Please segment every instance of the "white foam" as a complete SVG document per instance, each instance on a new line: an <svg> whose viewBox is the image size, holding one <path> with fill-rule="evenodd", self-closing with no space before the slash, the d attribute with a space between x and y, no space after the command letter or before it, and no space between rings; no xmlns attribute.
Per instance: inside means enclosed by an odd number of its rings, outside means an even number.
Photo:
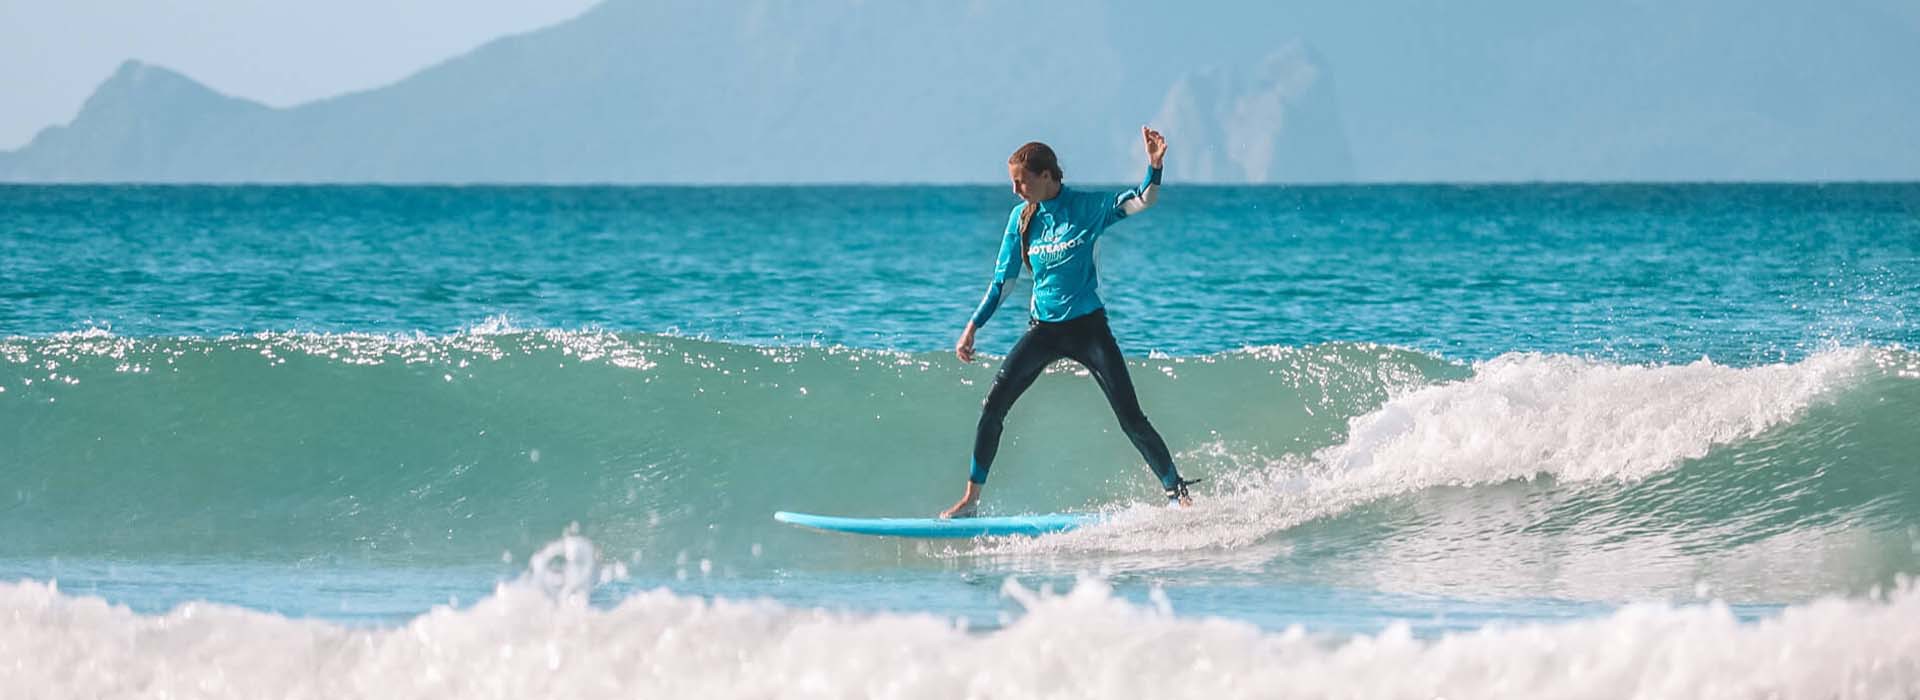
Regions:
<svg viewBox="0 0 1920 700"><path fill-rule="evenodd" d="M506 335L522 333L524 330L515 325L508 314L500 313L486 318L463 329L464 333L477 336L492 335Z"/></svg>
<svg viewBox="0 0 1920 700"><path fill-rule="evenodd" d="M1349 420L1347 440L1306 457L1265 458L1211 445L1185 456L1205 455L1216 463L1237 463L1227 474L1217 474L1195 509L1174 515L1161 508L1136 506L1114 513L1103 525L1037 539L1016 539L988 544L989 554L1082 550L1157 551L1244 547L1271 534L1388 496L1441 486L1469 486L1549 476L1565 481L1638 480L1703 456L1714 447L1748 439L1794 419L1809 406L1850 383L1876 356L1871 348L1824 352L1797 363L1741 368L1701 360L1687 365L1623 365L1561 355L1509 354L1476 365L1470 379L1408 390L1388 400L1380 409Z"/></svg>
<svg viewBox="0 0 1920 700"><path fill-rule="evenodd" d="M94 598L68 596L41 582L0 585L0 684L11 697L381 698L678 697L1074 698L1199 697L1910 698L1920 689L1920 592L1905 584L1884 599L1824 599L1758 622L1740 623L1725 606L1628 606L1605 618L1563 624L1493 627L1431 640L1415 639L1405 627L1342 640L1313 637L1297 629L1274 634L1231 620L1178 618L1162 608L1130 605L1097 581L1084 581L1067 595L1049 595L1007 586L1028 611L1003 629L973 634L944 619L923 615L860 615L759 602L709 601L661 590L634 595L611 609L594 609L530 585L507 585L470 609L438 608L395 628L352 628L211 604L187 604L162 615L140 615Z"/></svg>
<svg viewBox="0 0 1920 700"><path fill-rule="evenodd" d="M111 330L110 324L91 325L81 330L57 332L51 335L51 339L68 341L77 340L89 340L114 338L118 337ZM23 338L27 336L12 336L16 338Z"/></svg>
<svg viewBox="0 0 1920 700"><path fill-rule="evenodd" d="M1318 454L1319 460L1342 470L1372 470L1381 478L1404 480L1420 485L1489 483L1549 474L1567 480L1642 478L1706 454L1711 447L1753 437L1796 416L1814 400L1853 376L1868 358L1864 349L1823 353L1798 363L1742 368L1719 365L1705 359L1686 365L1620 365L1558 355L1511 354L1477 365L1471 380L1421 389L1391 400L1382 409L1350 421L1348 442Z"/></svg>

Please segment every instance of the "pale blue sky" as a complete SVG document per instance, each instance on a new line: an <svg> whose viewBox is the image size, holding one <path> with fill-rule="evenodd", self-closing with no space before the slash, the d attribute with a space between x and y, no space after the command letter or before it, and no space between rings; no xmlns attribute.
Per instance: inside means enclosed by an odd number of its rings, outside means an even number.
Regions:
<svg viewBox="0 0 1920 700"><path fill-rule="evenodd" d="M18 148L44 127L69 121L92 91L124 60L135 59L175 69L217 90L279 107L387 83L503 35L526 31L572 18L598 0L334 0L323 2L291 2L283 0L0 0L0 143L0 149Z"/></svg>

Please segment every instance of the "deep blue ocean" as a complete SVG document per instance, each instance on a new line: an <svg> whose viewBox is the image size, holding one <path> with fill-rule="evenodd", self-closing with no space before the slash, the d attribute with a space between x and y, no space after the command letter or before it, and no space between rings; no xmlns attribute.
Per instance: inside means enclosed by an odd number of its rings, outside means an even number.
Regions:
<svg viewBox="0 0 1920 700"><path fill-rule="evenodd" d="M1024 283L977 339L985 360L962 364L950 348L988 284L1012 197L1001 187L0 187L0 684L135 697L188 677L207 695L934 697L1208 695L1263 697L1913 697L1920 689L1920 396L1920 184L1201 187L1172 184L1151 211L1116 225L1100 243L1101 294L1146 409L1186 475L1204 477L1194 509L1169 509L1084 369L1059 363L1015 406L984 505L988 513L1107 512L1103 524L1060 535L932 542L826 535L773 522L773 511L929 516L959 497L982 397L1023 323Z"/></svg>

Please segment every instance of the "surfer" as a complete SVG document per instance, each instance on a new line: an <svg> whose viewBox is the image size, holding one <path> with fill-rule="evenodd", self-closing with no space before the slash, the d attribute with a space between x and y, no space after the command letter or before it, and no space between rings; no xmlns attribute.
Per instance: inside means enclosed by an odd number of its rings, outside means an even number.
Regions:
<svg viewBox="0 0 1920 700"><path fill-rule="evenodd" d="M940 514L942 518L967 517L975 514L983 485L998 448L1007 411L1053 361L1068 357L1087 368L1106 396L1126 435L1159 479L1170 502L1191 506L1187 485L1197 482L1181 479L1165 443L1142 412L1122 356L1109 327L1097 289L1094 246L1107 227L1152 206L1157 200L1166 145L1161 133L1143 126L1141 131L1150 165L1140 186L1117 194L1079 191L1062 185L1063 173L1052 149L1039 141L1022 145L1007 161L1013 192L1023 200L1010 213L991 285L957 341L954 352L964 363L973 361L975 334L993 314L1024 266L1033 269L1034 278L1029 329L1013 346L999 369L985 401L976 434L971 469L963 499Z"/></svg>

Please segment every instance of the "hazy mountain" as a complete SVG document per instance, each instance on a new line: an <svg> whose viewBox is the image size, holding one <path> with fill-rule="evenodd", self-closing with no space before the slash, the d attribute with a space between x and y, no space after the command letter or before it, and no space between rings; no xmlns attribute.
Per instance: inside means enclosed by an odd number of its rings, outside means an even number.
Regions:
<svg viewBox="0 0 1920 700"><path fill-rule="evenodd" d="M256 103L220 95L186 77L165 69L128 61L94 92L71 125L51 127L41 132L29 146L16 153L0 155L0 172L15 180L36 179L54 180L87 179L168 180L193 169L191 161L182 157L182 150L197 144L231 138L230 129L259 120L271 111Z"/></svg>
<svg viewBox="0 0 1920 700"><path fill-rule="evenodd" d="M1383 1L1378 7L1308 2L1172 8L1140 0L1022 3L1005 0L864 2L857 0L610 0L570 22L495 41L387 86L280 110L222 96L164 69L130 62L104 83L69 126L49 128L21 150L0 154L0 181L723 182L998 182L1008 153L1024 140L1047 140L1060 152L1070 180L1120 182L1138 177L1138 125L1152 120L1170 136L1172 176L1184 181L1838 179L1920 178L1919 16L1893 0L1837 0L1828 6L1716 0L1669 4Z"/></svg>
<svg viewBox="0 0 1920 700"><path fill-rule="evenodd" d="M609 2L563 25L494 42L386 87L277 111L222 97L162 69L128 63L67 127L47 131L17 153L0 156L0 177L8 180L598 182L988 181L1004 177L1004 157L1025 140L1046 139L1060 151L1071 179L1116 181L1133 179L1142 162L1137 133L1167 85L1141 85L1128 68L1141 61L1107 44L1104 6L1088 3L1016 5L877 3L864 5ZM1019 51L982 50L1008 44L1009 26L1072 26L1089 41L1038 42ZM1174 135L1181 148L1201 147Z"/></svg>

